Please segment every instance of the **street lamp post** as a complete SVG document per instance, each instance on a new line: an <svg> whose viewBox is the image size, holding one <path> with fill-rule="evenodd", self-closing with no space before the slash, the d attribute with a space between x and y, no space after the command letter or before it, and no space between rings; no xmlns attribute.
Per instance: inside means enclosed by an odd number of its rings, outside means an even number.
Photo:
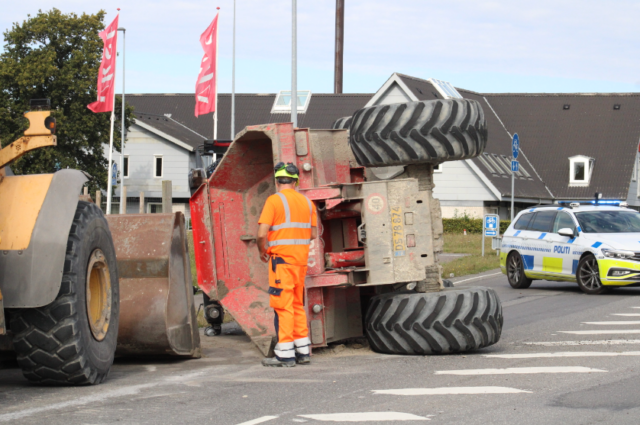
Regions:
<svg viewBox="0 0 640 425"><path fill-rule="evenodd" d="M120 214L126 214L126 210L125 212L124 209L125 202L123 202L124 188L124 156L125 134L126 129L125 128L125 48L126 28L118 28L118 31L122 31L123 35L123 45L122 49L123 55L122 64L123 62L122 73L122 103L121 126L121 154L120 163L121 177L120 200L120 206L119 208Z"/></svg>

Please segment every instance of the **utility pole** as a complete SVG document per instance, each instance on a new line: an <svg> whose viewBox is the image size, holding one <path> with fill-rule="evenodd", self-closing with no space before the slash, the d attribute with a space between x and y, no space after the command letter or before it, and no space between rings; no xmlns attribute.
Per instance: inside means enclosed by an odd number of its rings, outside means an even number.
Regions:
<svg viewBox="0 0 640 425"><path fill-rule="evenodd" d="M234 0L233 19L233 38L232 61L232 85L231 108L231 132L230 139L233 140L235 136L235 58L236 36L236 0Z"/></svg>
<svg viewBox="0 0 640 425"><path fill-rule="evenodd" d="M291 119L294 128L298 127L297 116L297 0L292 0L292 71L291 94Z"/></svg>
<svg viewBox="0 0 640 425"><path fill-rule="evenodd" d="M343 93L343 58L344 36L344 4L345 0L336 0L335 39L335 59L334 82L334 93L339 94Z"/></svg>

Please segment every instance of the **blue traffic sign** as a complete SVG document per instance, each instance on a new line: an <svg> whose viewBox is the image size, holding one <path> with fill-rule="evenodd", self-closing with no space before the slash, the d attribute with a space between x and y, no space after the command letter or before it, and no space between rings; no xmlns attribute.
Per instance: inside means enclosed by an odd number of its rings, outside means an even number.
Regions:
<svg viewBox="0 0 640 425"><path fill-rule="evenodd" d="M485 236L497 236L497 231L495 230L485 230Z"/></svg>
<svg viewBox="0 0 640 425"><path fill-rule="evenodd" d="M485 220L484 227L486 229L497 229L497 221L498 223L497 217L492 215L487 215L489 216L485 216Z"/></svg>
<svg viewBox="0 0 640 425"><path fill-rule="evenodd" d="M514 172L518 172L519 170L519 162L514 160L512 161L511 162L511 171Z"/></svg>
<svg viewBox="0 0 640 425"><path fill-rule="evenodd" d="M519 137L517 133L516 132L513 136L512 145L512 151L513 157L514 159L518 158L519 152Z"/></svg>

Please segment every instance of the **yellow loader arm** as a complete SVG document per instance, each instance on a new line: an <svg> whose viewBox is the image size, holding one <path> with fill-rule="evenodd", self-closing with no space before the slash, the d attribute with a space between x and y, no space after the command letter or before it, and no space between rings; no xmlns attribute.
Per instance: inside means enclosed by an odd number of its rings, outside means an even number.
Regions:
<svg viewBox="0 0 640 425"><path fill-rule="evenodd" d="M24 137L20 138L4 148L0 152L0 169L14 161L29 151L43 147L57 145L57 137L54 135L56 123L54 118L50 116L50 111L33 111L25 113L25 117L30 120L30 126L24 133Z"/></svg>

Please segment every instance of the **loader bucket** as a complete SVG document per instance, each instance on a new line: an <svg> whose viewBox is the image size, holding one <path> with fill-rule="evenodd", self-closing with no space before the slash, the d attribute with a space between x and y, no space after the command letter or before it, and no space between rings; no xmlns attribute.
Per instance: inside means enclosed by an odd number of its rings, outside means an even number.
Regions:
<svg viewBox="0 0 640 425"><path fill-rule="evenodd" d="M180 212L172 214L140 214L107 216L115 247L120 281L120 317L119 321L117 355L169 355L199 358L201 354L199 333L194 306L190 264L186 236L184 215Z"/></svg>

